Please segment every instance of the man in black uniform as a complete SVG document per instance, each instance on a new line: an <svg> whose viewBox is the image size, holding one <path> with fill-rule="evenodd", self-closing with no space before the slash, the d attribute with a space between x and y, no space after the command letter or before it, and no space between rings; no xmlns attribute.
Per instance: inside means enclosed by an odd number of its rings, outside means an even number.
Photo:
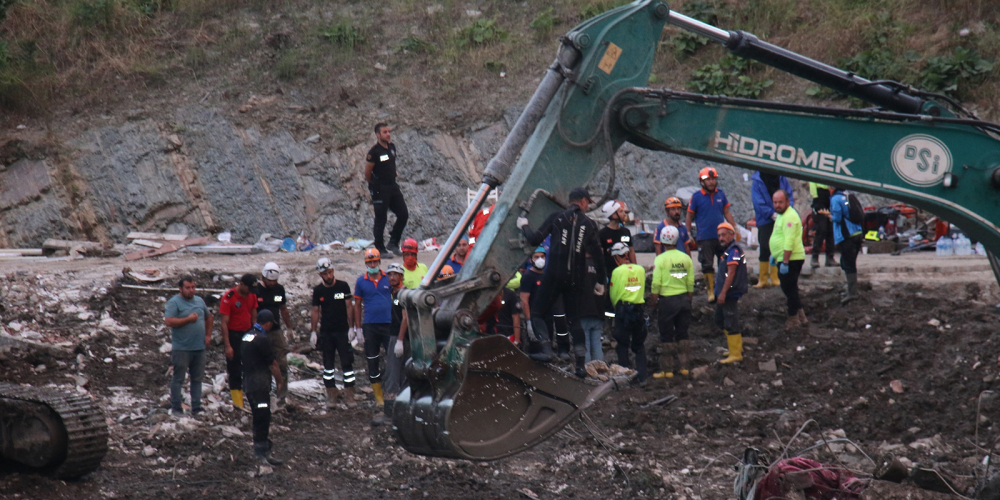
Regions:
<svg viewBox="0 0 1000 500"><path fill-rule="evenodd" d="M243 335L240 345L242 354L243 382L245 396L249 403L253 421L253 433L254 453L267 465L282 465L282 461L271 456L272 443L268 436L271 417L270 398L271 376L278 381L279 386L283 383L282 376L277 363L268 333L275 325L274 317L270 310L261 310L257 316L257 321L250 330Z"/></svg>
<svg viewBox="0 0 1000 500"><path fill-rule="evenodd" d="M628 209L625 203L618 200L609 200L602 207L602 215L609 219L609 223L599 230L598 234L601 246L604 253L605 269L611 270L616 267L614 258L611 254L611 249L614 244L620 242L625 244L629 249L629 261L635 263L636 259L630 230L625 225L629 220Z"/></svg>
<svg viewBox="0 0 1000 500"><path fill-rule="evenodd" d="M343 397L348 408L355 408L357 404L354 397L355 374L353 368L354 355L348 337L349 325L353 323L353 297L349 285L344 281L336 280L331 260L325 257L318 260L317 269L323 282L313 288L310 343L322 351L324 368L323 379L327 394L327 408L333 408L340 394L335 382L335 357L338 352L340 356L344 387ZM317 325L320 329L317 335Z"/></svg>
<svg viewBox="0 0 1000 500"><path fill-rule="evenodd" d="M408 219L408 210L396 180L396 147L391 141L390 128L386 123L377 123L374 129L378 141L369 151L366 158L364 174L368 184L375 212L374 225L374 244L384 258L390 258L395 254L401 254L399 244ZM389 245L384 245L384 230L389 209L395 214L396 220L390 232Z"/></svg>
<svg viewBox="0 0 1000 500"><path fill-rule="evenodd" d="M583 332L579 324L580 314L578 307L581 293L593 293L603 295L607 278L603 259L596 259L597 283L592 290L583 290L587 272L586 254L597 255L602 254L596 224L584 214L592 202L586 188L579 187L572 190L569 195L570 208L550 215L536 232L529 227L527 219L519 217L516 222L530 245L539 245L548 235L552 235L548 255L548 264L545 268L539 289L534 295L531 307L531 322L534 333L542 343L542 351L528 355L539 361L551 361L552 351L548 329L543 318L549 314L555 300L562 296L569 322L569 330L573 336L574 352L576 359L576 374L582 377L587 375L584 367L586 350Z"/></svg>
<svg viewBox="0 0 1000 500"><path fill-rule="evenodd" d="M266 309L271 311L275 321L274 329L270 337L275 354L284 382L277 387L277 404L279 408L285 405L286 401L288 378L288 370L287 355L289 351L288 346L288 341L284 332L280 331L282 318L290 331L295 330L288 310L285 289L278 281L280 270L279 266L274 262L267 262L262 271L262 280L252 289L257 298L258 304L258 311Z"/></svg>

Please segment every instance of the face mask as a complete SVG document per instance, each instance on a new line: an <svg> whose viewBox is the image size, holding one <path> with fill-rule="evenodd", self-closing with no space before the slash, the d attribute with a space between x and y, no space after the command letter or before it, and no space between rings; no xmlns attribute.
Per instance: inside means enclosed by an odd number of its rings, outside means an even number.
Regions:
<svg viewBox="0 0 1000 500"><path fill-rule="evenodd" d="M545 265L545 258L541 258L535 259L533 263L535 267L539 269L543 269Z"/></svg>
<svg viewBox="0 0 1000 500"><path fill-rule="evenodd" d="M372 275L375 275L379 273L379 268L377 267L371 268L373 267L368 267L367 270L368 273Z"/></svg>

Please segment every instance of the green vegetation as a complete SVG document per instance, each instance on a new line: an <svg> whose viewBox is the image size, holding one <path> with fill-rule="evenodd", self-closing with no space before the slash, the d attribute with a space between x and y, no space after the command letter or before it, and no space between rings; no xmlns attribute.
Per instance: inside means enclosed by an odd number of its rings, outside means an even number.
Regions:
<svg viewBox="0 0 1000 500"><path fill-rule="evenodd" d="M594 17L607 11L630 3L630 0L600 0L593 2L589 2L580 8L579 17L584 20Z"/></svg>
<svg viewBox="0 0 1000 500"><path fill-rule="evenodd" d="M773 80L763 80L755 78L752 74L762 65L748 60L727 54L714 63L707 64L695 70L687 84L687 89L701 93L725 95L732 97L758 98L763 91L773 85Z"/></svg>
<svg viewBox="0 0 1000 500"><path fill-rule="evenodd" d="M342 20L319 31L319 36L323 38L337 46L351 50L365 42L365 36L359 28L350 23L350 21Z"/></svg>
<svg viewBox="0 0 1000 500"><path fill-rule="evenodd" d="M709 44L708 39L686 31L679 30L675 35L671 36L667 43L672 47L675 53L679 56L688 56L693 54L700 48ZM718 24L720 6L717 8L713 2L707 2L703 0L695 0L684 3L683 14L703 22L714 25Z"/></svg>
<svg viewBox="0 0 1000 500"><path fill-rule="evenodd" d="M553 6L546 9L540 12L534 17L529 25L538 35L543 36L551 32L554 27L559 23L559 19L555 15Z"/></svg>
<svg viewBox="0 0 1000 500"><path fill-rule="evenodd" d="M471 25L466 27L459 31L458 36L458 41L460 46L471 45L483 45L498 42L504 40L508 37L508 32L499 26L495 19L481 19L476 21Z"/></svg>
<svg viewBox="0 0 1000 500"><path fill-rule="evenodd" d="M971 85L984 82L987 75L994 69L994 61L981 57L977 50L964 48L958 45L951 54L929 58L923 70L920 85L924 90L939 91L954 96L960 96L967 93L966 88Z"/></svg>
<svg viewBox="0 0 1000 500"><path fill-rule="evenodd" d="M434 45L419 37L411 36L403 40L397 48L398 52L420 54L430 54L436 51L436 47Z"/></svg>

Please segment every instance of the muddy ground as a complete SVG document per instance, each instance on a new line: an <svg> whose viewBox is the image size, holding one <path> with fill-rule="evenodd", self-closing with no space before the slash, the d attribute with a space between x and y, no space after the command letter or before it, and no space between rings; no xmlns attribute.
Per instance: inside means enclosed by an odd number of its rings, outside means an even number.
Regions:
<svg viewBox="0 0 1000 500"><path fill-rule="evenodd" d="M693 327L695 366L706 367L697 379L658 380L611 394L553 438L527 452L494 462L479 463L427 458L409 454L396 444L392 428L370 426L375 407L368 394L357 410L324 411L321 401L293 397L290 409L275 414L271 429L277 455L288 460L285 466L262 470L252 456L247 415L230 409L227 390L208 389L209 415L198 419L172 420L166 413L169 355L158 351L170 335L160 326L165 293L121 289L113 271L121 262L95 259L99 264L67 264L53 269L19 268L0 278L3 324L12 336L11 322L39 334L38 342L65 343L73 356L60 358L22 347L0 352L0 380L86 391L103 406L111 431L110 450L99 470L77 481L61 481L24 473L0 463L0 498L46 499L135 498L326 498L596 498L623 497L731 499L735 460L747 446L759 447L775 459L787 445L790 454L838 436L847 436L860 450L839 441L806 454L825 463L841 463L862 475L872 471L872 459L885 452L955 474L968 486L1000 432L1000 402L986 391L997 391L1000 320L991 283L977 274L975 279L930 280L863 278L863 298L844 307L837 296L841 278L819 273L801 283L810 327L795 332L783 332L784 300L778 288L754 290L740 302L747 341L746 361L730 367L716 364L724 340L710 327L711 309L699 293ZM138 267L158 267L171 276L196 270L202 286L223 288L233 274L258 268L260 259L185 256L153 261ZM283 263L293 314L304 326L313 256ZM210 350L207 381L225 371L222 350L216 345ZM352 283L360 258L336 257L342 278ZM642 408L644 404L668 395L679 397L671 405ZM355 367L365 366L362 353L356 353ZM793 443L790 438L812 419ZM889 386L899 380L902 393Z"/></svg>

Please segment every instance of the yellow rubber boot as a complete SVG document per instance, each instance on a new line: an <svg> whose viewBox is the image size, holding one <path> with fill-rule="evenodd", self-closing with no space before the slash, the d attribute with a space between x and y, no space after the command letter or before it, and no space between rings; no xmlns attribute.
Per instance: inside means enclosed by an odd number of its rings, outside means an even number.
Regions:
<svg viewBox="0 0 1000 500"><path fill-rule="evenodd" d="M742 351L743 353L742 340L742 334L727 335L727 340L729 347L729 352L727 357L719 361L720 363L725 364L742 361L743 360Z"/></svg>
<svg viewBox="0 0 1000 500"><path fill-rule="evenodd" d="M761 262L760 264L758 284L752 288L760 289L768 287L769 269L770 267L769 262Z"/></svg>
<svg viewBox="0 0 1000 500"><path fill-rule="evenodd" d="M377 407L384 407L384 403L383 392L381 383L376 382L371 384L371 385L376 402Z"/></svg>
<svg viewBox="0 0 1000 500"><path fill-rule="evenodd" d="M231 396L233 403L235 407L243 409L244 408L243 395L243 390L231 390Z"/></svg>
<svg viewBox="0 0 1000 500"><path fill-rule="evenodd" d="M660 371L662 372L655 373L653 376L654 379L673 378L675 373L671 372L666 372Z"/></svg>
<svg viewBox="0 0 1000 500"><path fill-rule="evenodd" d="M770 267L770 286L780 286L779 275L779 266Z"/></svg>
<svg viewBox="0 0 1000 500"><path fill-rule="evenodd" d="M704 273L706 283L708 302L713 304L716 300L714 292L715 273Z"/></svg>

